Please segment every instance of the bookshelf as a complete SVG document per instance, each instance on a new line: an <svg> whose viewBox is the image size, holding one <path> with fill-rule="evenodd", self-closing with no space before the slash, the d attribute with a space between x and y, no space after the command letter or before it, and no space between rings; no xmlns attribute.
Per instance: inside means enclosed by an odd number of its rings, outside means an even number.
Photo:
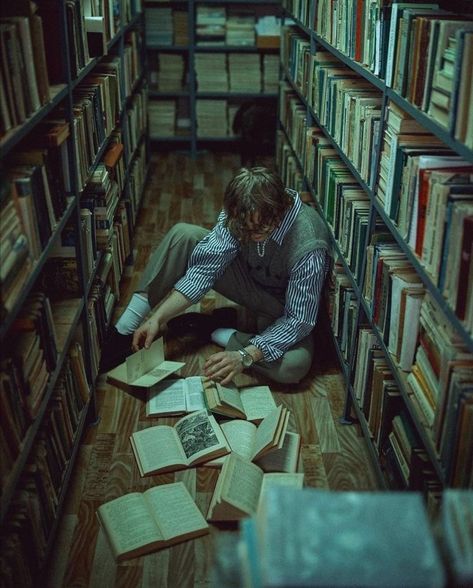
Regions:
<svg viewBox="0 0 473 588"><path fill-rule="evenodd" d="M454 108L468 118L471 90L461 82L462 62L471 58L470 47L472 16L465 3L434 7L405 7L397 13L379 3L366 15L363 2L342 5L337 20L322 1L309 5L292 1L283 2L284 20L281 36L282 79L280 83L277 161L286 184L310 194L311 204L321 212L332 236L336 258L328 304L333 333L347 391L343 422L352 423L354 414L366 436L382 487L423 491L431 511L436 511L444 487L471 487L473 444L468 432L473 374L473 326L471 320L471 261L470 232L473 151L469 135L455 117ZM402 33L415 43L403 59ZM453 230L447 211L458 221ZM419 83L412 72L424 72ZM445 199L436 196L441 184ZM391 56L389 46L399 47Z"/></svg>
<svg viewBox="0 0 473 588"><path fill-rule="evenodd" d="M10 47L0 66L2 99L0 136L1 174L0 222L2 226L1 324L0 328L2 401L0 424L0 521L0 577L4 580L27 586L36 584L36 576L46 568L83 430L96 420L95 389L101 345L119 294L120 279L131 250L135 223L147 174L148 151L146 70L144 66L143 15L139 1L81 3L77 1L43 0L35 5L24 0L2 8L0 15L2 47ZM35 58L24 72L30 38L34 35Z"/></svg>
<svg viewBox="0 0 473 588"><path fill-rule="evenodd" d="M277 93L279 37L256 37L253 32L255 22L265 17L280 16L280 4L278 0L257 0L248 7L242 1L191 0L162 2L158 3L148 0L145 4L147 31L146 43L150 85L150 139L157 148L185 148L194 158L198 149L223 144L227 147L237 140L231 128L233 119L240 105L264 100L277 101ZM237 45L229 43L239 33L248 37ZM227 26L231 19L241 28L232 33ZM244 81L251 73L255 73L255 80ZM245 27L243 21L246 17L251 23Z"/></svg>

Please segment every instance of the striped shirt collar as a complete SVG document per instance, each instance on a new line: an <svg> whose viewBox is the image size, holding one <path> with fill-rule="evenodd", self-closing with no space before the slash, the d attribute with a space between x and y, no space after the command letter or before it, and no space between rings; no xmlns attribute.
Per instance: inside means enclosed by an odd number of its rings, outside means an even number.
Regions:
<svg viewBox="0 0 473 588"><path fill-rule="evenodd" d="M285 189L293 199L293 204L287 211L281 223L278 228L269 236L273 240L279 245L281 245L287 233L291 227L302 205L302 202L298 194L295 190L289 189Z"/></svg>

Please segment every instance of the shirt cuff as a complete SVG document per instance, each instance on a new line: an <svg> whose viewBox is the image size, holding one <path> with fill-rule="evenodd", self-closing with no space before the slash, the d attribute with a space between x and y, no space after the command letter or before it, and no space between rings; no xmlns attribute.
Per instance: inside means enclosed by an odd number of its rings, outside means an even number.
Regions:
<svg viewBox="0 0 473 588"><path fill-rule="evenodd" d="M201 288L198 288L188 279L184 276L174 285L174 289L178 291L191 301L194 304L198 302L206 292L202 292Z"/></svg>

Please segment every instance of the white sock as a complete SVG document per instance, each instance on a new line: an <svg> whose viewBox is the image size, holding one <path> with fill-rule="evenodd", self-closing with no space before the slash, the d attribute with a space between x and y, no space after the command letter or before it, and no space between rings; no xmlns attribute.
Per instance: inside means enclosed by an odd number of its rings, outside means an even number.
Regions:
<svg viewBox="0 0 473 588"><path fill-rule="evenodd" d="M225 348L230 338L237 330L233 328L218 328L211 333L211 339L215 344Z"/></svg>
<svg viewBox="0 0 473 588"><path fill-rule="evenodd" d="M132 334L140 325L143 320L151 310L146 294L134 293L128 305L115 326L119 333L125 335Z"/></svg>

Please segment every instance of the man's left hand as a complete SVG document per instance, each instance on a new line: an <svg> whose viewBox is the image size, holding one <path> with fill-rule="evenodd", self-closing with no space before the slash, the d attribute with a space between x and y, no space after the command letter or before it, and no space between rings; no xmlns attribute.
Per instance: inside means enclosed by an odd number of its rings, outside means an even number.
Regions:
<svg viewBox="0 0 473 588"><path fill-rule="evenodd" d="M243 371L243 366L241 360L241 354L237 351L222 351L211 355L204 365L204 375L210 379L224 385L230 384L235 376Z"/></svg>

